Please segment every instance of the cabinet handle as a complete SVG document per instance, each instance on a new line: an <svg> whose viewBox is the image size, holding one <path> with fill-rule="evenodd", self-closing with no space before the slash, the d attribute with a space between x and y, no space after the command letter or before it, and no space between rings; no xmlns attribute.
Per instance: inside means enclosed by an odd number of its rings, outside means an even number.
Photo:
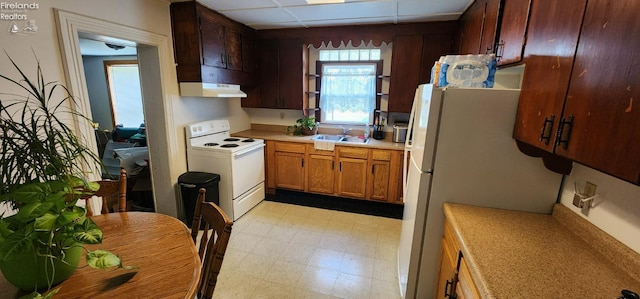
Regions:
<svg viewBox="0 0 640 299"><path fill-rule="evenodd" d="M226 64L225 59L225 54L223 53L219 54L221 55L221 61L222 65L225 65Z"/></svg>
<svg viewBox="0 0 640 299"><path fill-rule="evenodd" d="M505 44L504 40L501 40L501 41L497 43L496 48L495 55L496 53L496 60L499 61L500 61L504 53L504 50Z"/></svg>
<svg viewBox="0 0 640 299"><path fill-rule="evenodd" d="M302 158L301 161L301 167L304 168L304 158Z"/></svg>
<svg viewBox="0 0 640 299"><path fill-rule="evenodd" d="M372 165L372 169L371 173L374 174L375 172L375 164Z"/></svg>
<svg viewBox="0 0 640 299"><path fill-rule="evenodd" d="M454 299L456 298L456 296L454 292L454 288L453 287L455 278L450 279L452 280L447 280L445 285L444 296L446 298L448 297ZM451 288L451 289L448 288L452 287Z"/></svg>
<svg viewBox="0 0 640 299"><path fill-rule="evenodd" d="M342 167L342 162L340 162L339 165L339 170L341 173Z"/></svg>
<svg viewBox="0 0 640 299"><path fill-rule="evenodd" d="M562 148L566 150L568 147L569 140L570 138L573 125L574 117L573 115L569 115L567 119L568 120L563 119L560 121L558 129L556 138L555 145L558 146L562 145ZM565 124L567 127L566 131L565 129ZM566 137L562 138L564 134Z"/></svg>
<svg viewBox="0 0 640 299"><path fill-rule="evenodd" d="M545 118L541 132L540 137L540 141L544 142L547 146L549 144L551 136L553 125L555 119L555 115L553 113L550 117L550 119L546 117Z"/></svg>
<svg viewBox="0 0 640 299"><path fill-rule="evenodd" d="M334 170L334 161L330 161L332 162L331 166L332 164L331 169Z"/></svg>

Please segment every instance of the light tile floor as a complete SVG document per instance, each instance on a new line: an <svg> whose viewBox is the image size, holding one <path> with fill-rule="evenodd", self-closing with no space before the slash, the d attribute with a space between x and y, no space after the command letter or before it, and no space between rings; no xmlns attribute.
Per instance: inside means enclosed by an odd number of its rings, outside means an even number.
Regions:
<svg viewBox="0 0 640 299"><path fill-rule="evenodd" d="M397 248L401 226L401 220L300 206L274 202L264 201L234 223L230 240L214 294L214 298L364 298L400 298L397 274Z"/></svg>

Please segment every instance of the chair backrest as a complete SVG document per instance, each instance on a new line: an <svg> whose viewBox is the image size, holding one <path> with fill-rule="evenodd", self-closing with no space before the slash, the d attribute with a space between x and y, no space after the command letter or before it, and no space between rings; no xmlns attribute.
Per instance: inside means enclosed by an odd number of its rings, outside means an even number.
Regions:
<svg viewBox="0 0 640 299"><path fill-rule="evenodd" d="M100 189L94 195L102 198L102 206L101 213L105 214L109 213L109 209L118 203L118 212L122 212L126 211L126 201L127 179L126 171L124 168L120 170L120 174L118 180L108 180L96 181L100 185ZM91 199L86 199L87 213L90 216L94 214L90 203Z"/></svg>
<svg viewBox="0 0 640 299"><path fill-rule="evenodd" d="M212 298L214 289L216 285L218 276L230 237L233 222L224 212L220 207L211 202L205 202L206 189L201 188L198 195L192 225L192 237L195 243L198 244L198 234L201 222L204 221L204 230L200 239L199 253L202 263L201 277L198 288L198 298L203 298L208 299ZM209 230L213 230L211 236L209 236Z"/></svg>

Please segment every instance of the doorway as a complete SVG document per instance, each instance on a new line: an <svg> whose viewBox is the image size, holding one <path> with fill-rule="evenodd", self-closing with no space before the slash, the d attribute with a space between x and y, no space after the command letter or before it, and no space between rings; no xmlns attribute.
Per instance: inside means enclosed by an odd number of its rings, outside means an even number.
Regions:
<svg viewBox="0 0 640 299"><path fill-rule="evenodd" d="M178 162L171 158L178 156L178 143L173 123L172 95L177 95L177 82L173 82L168 78L174 78L170 38L166 36L65 11L54 9L57 22L64 68L69 90L80 99L81 104L77 108L78 112L85 115L91 115L85 76L79 44L80 37L85 34L129 42L136 48L140 73L140 80L145 118L146 134L148 138L148 151L150 159L163 163L150 163L149 167L151 188L153 192L153 200L156 212L177 217L177 188L175 188L174 169L179 169ZM76 123L78 134L97 150L93 126L82 126ZM99 179L100 175L95 173L94 178Z"/></svg>
<svg viewBox="0 0 640 299"><path fill-rule="evenodd" d="M94 124L98 154L104 165L102 173L102 179L118 179L120 167L127 171L127 198L129 210L146 211L154 211L153 197L149 167L150 163L148 152L142 94L138 64L137 50L132 41L121 41L111 37L101 36L79 32L79 41L92 120Z"/></svg>

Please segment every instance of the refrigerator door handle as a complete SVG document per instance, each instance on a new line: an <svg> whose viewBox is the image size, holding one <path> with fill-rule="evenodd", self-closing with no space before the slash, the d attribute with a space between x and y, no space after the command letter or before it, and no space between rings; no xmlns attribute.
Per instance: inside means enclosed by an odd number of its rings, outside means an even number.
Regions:
<svg viewBox="0 0 640 299"><path fill-rule="evenodd" d="M415 118L416 109L417 101L419 100L418 96L419 92L419 86L414 94L414 101L413 101L408 124L408 129L406 134L404 155L403 168L403 174L402 172L403 182L402 186L403 188L403 201L406 197L407 188L408 162L408 157L412 150L413 126Z"/></svg>

